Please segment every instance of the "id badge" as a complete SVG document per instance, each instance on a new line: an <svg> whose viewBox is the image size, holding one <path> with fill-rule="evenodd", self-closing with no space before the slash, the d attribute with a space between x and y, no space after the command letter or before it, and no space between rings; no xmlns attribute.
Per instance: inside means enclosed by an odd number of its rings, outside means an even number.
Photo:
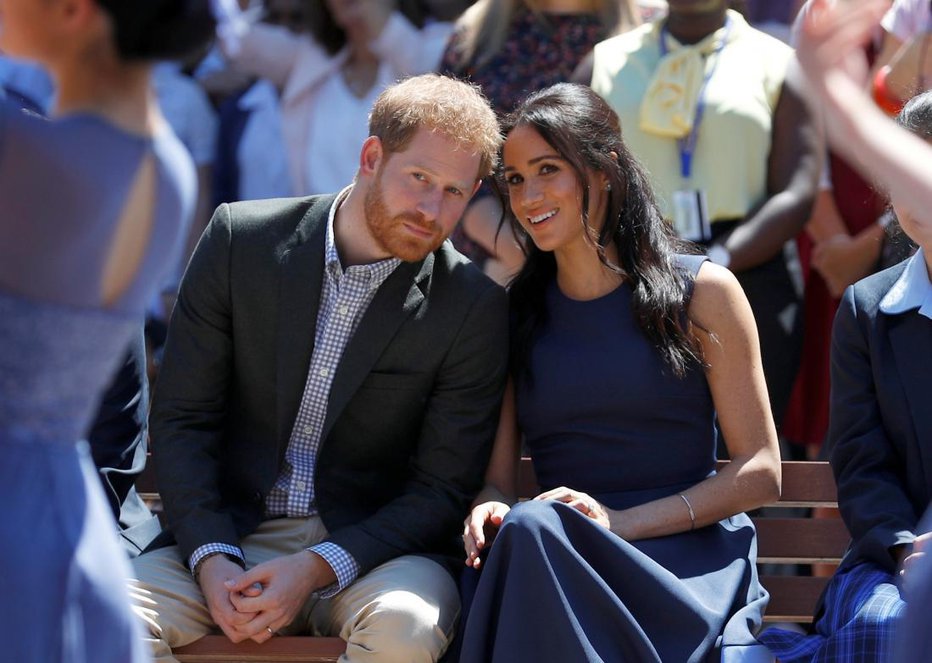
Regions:
<svg viewBox="0 0 932 663"><path fill-rule="evenodd" d="M678 236L686 240L696 242L703 242L711 239L710 223L709 222L706 195L704 190L678 190L673 193L673 220L674 228Z"/></svg>

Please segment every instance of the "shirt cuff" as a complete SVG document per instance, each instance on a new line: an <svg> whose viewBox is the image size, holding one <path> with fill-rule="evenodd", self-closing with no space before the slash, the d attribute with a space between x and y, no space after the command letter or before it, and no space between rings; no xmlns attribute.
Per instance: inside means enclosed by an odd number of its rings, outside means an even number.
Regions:
<svg viewBox="0 0 932 663"><path fill-rule="evenodd" d="M336 544L324 542L306 549L323 558L329 564L336 576L337 581L328 586L317 591L320 598L330 598L344 589L357 578L361 570L359 565L352 555Z"/></svg>
<svg viewBox="0 0 932 663"><path fill-rule="evenodd" d="M189 559L189 567L193 575L198 565L206 556L218 553L229 554L241 560L245 569L245 557L243 551L238 546L222 543L210 543L198 547L192 554Z"/></svg>

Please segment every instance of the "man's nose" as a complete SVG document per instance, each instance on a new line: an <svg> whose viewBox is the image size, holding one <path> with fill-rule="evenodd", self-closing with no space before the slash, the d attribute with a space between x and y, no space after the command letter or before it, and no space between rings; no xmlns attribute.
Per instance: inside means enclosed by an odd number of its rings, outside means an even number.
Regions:
<svg viewBox="0 0 932 663"><path fill-rule="evenodd" d="M427 220L432 221L436 219L439 215L443 200L443 191L438 188L425 193L421 197L418 203L417 208L418 212Z"/></svg>

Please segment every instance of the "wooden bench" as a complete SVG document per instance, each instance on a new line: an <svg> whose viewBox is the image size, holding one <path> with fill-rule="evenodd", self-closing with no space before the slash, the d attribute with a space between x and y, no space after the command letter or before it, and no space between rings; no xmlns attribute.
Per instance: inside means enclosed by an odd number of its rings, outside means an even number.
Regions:
<svg viewBox="0 0 932 663"><path fill-rule="evenodd" d="M783 565L838 563L850 539L848 532L840 519L813 519L796 515L788 510L792 507L837 507L834 479L827 462L782 462L783 486L781 499L773 504L767 515L753 517L758 533L758 560L760 564ZM175 650L176 657L184 663L319 663L336 661L346 647L340 638L297 637L276 637L261 645L250 642L233 644L224 635L209 635L192 644ZM816 577L772 575L761 575L761 582L772 595L764 622L810 622L815 604L828 579ZM519 478L519 495L529 497L537 494L537 482L529 459L522 459ZM155 512L159 510L160 504L150 477L144 476L136 486Z"/></svg>

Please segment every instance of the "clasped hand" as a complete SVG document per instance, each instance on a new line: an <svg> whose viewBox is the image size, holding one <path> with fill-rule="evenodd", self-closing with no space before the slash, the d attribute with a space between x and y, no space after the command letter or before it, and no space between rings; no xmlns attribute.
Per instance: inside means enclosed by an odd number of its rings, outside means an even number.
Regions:
<svg viewBox="0 0 932 663"><path fill-rule="evenodd" d="M466 556L465 565L477 569L481 566L480 554L484 548L491 544L497 531L511 507L503 502L489 500L474 507L464 522L463 540ZM575 509L610 530L610 523L606 509L597 501L588 494L565 487L559 487L540 494L533 499L538 500L552 500L562 502Z"/></svg>
<svg viewBox="0 0 932 663"><path fill-rule="evenodd" d="M241 568L220 554L205 561L201 569L199 579L209 612L217 625L232 642L240 642L249 639L261 643L271 638L275 631L291 623L312 592L327 583L314 581L320 575L318 565L330 566L309 550L273 559L244 572Z"/></svg>

